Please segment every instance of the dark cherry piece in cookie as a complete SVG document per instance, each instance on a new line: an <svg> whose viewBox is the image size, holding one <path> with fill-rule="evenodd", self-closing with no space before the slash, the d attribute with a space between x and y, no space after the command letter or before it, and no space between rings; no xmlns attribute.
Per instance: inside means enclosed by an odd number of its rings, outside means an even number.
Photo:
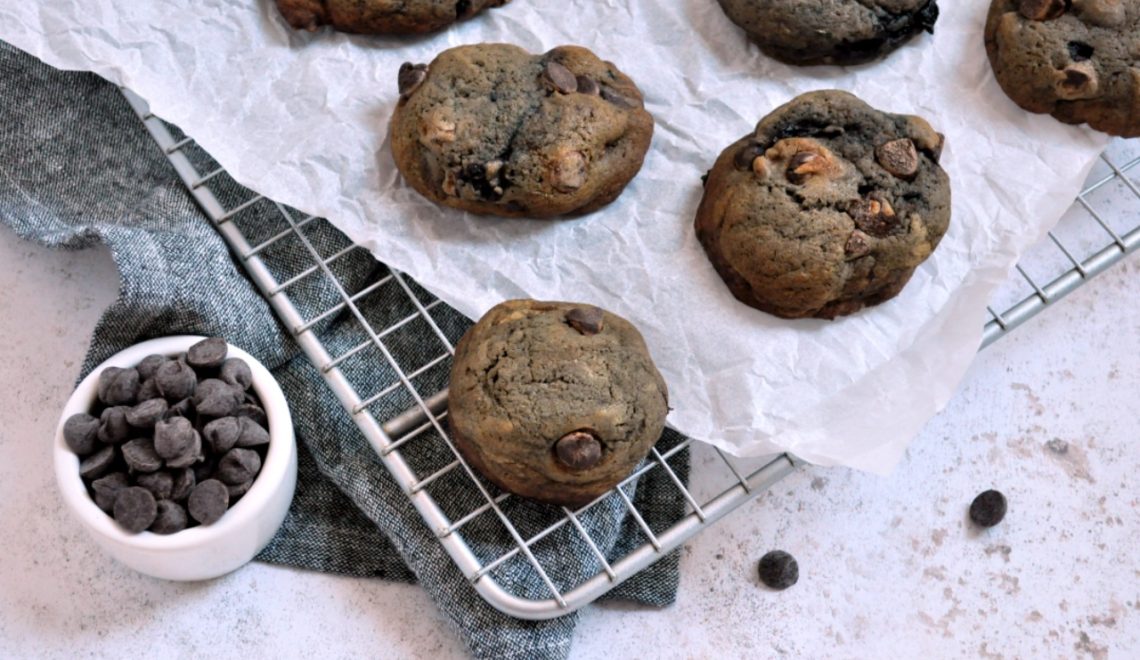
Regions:
<svg viewBox="0 0 1140 660"><path fill-rule="evenodd" d="M608 491L632 472L660 437L668 409L666 385L651 359L641 335L627 320L592 306L571 303L516 300L497 305L468 330L457 346L450 380L448 417L452 439L469 464L503 489L533 499L566 506L582 506Z"/></svg>
<svg viewBox="0 0 1140 660"><path fill-rule="evenodd" d="M950 225L950 188L948 176L938 164L944 139L923 118L880 112L849 93L831 90L803 94L762 119L754 132L724 150L709 174L695 224L697 236L716 270L737 299L753 307L784 318L814 317L830 319L887 301L901 291L917 266L931 254Z"/></svg>
<svg viewBox="0 0 1140 660"><path fill-rule="evenodd" d="M405 63L396 76L400 97L389 127L392 151L398 169L417 192L440 204L480 214L538 218L589 213L613 201L640 169L651 138L654 123L635 84L611 63L603 61L584 48L566 45L537 56L508 44L483 44L446 49L429 65Z"/></svg>
<svg viewBox="0 0 1140 660"><path fill-rule="evenodd" d="M932 33L940 11L935 0L718 0L731 21L742 27L765 54L789 64L798 65L834 64L847 65L869 62L885 56L924 31Z"/></svg>
<svg viewBox="0 0 1140 660"><path fill-rule="evenodd" d="M1140 0L993 0L985 28L986 51L996 78L1005 93L1020 107L1030 112L1049 114L1063 122L1073 124L1085 123L1108 134L1126 137L1140 137Z"/></svg>
<svg viewBox="0 0 1140 660"><path fill-rule="evenodd" d="M510 0L275 0L284 19L294 28L313 31L326 24L342 32L369 34L399 34L422 33L439 30L457 21L471 17L485 9L502 6Z"/></svg>

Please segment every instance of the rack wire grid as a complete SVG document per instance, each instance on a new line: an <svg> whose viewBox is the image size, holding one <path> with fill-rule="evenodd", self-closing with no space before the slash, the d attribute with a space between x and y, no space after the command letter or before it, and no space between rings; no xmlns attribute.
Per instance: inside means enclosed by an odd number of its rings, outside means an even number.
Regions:
<svg viewBox="0 0 1140 660"><path fill-rule="evenodd" d="M368 253L345 239L343 247L325 255L308 238L310 229L327 221L303 214L238 186L211 157L178 129L152 114L144 100L124 89L127 100L193 196L337 397L461 572L492 606L521 619L545 619L563 615L590 603L760 494L800 466L789 454L759 459L739 459L702 443L693 443L694 462L700 469L689 486L670 462L691 443L687 440L664 451L655 448L643 464L616 489L578 510L563 508L557 522L539 529L513 518L507 506L511 497L474 474L446 438L446 379L426 379L437 386L424 392L416 380L429 371L448 372L454 348L440 319L455 312L403 274L393 269L382 270L375 280L350 294L338 279L337 266L358 254L374 263ZM1140 188L1127 174L1140 163L1140 144L1117 140L1102 157L1070 210L1049 236L1026 255L989 307L982 348L995 341L1140 247ZM586 511L607 500L634 520L645 541L616 558L607 558L581 522ZM685 515L666 527L650 524L628 494L630 483L653 470L663 470L686 505ZM556 584L532 550L559 529L582 538L591 567L570 584ZM436 336L445 350L410 370L395 359L389 345L397 332L414 324ZM365 351L377 351L391 367L396 379L375 391L358 391L341 370L346 360ZM351 315L365 330L368 340L333 356L314 330L322 321L341 314ZM506 551L495 557L478 557L464 537L475 519L486 516L498 520ZM338 294L328 307L303 316L289 294L308 278L326 278ZM399 287L407 304L380 322L365 317L357 303L382 287ZM528 562L544 585L546 597L531 598L496 572L511 560ZM416 469L417 439L433 432L448 443L450 462L426 471ZM481 497L460 507L437 499L435 488L445 477L471 480ZM284 240L300 240L311 261L284 270L270 260L270 247ZM277 217L277 229L256 228L261 240L252 242L240 218L259 206L259 224L264 222L266 208ZM383 416L371 404L394 393L402 394L409 407ZM240 190L246 197L235 200L233 190Z"/></svg>

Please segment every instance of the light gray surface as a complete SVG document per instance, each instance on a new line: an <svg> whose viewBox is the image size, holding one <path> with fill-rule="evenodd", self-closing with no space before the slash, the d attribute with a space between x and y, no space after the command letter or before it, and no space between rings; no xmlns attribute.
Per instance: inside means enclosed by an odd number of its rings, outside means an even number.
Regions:
<svg viewBox="0 0 1140 660"><path fill-rule="evenodd" d="M1135 475L1140 471L1140 262L1135 256L982 354L950 407L927 426L893 476L885 479L841 470L808 469L737 512L685 548L679 604L663 611L588 607L575 643L574 657L766 657L782 652L811 657L900 657L916 653L1004 657L1127 657L1140 643L1140 494ZM254 564L211 584L175 585L140 577L103 556L65 512L55 492L50 466L50 436L97 316L116 294L117 276L106 252L57 253L26 244L0 227L0 494L0 534L5 539L0 571L0 651L5 656L93 654L102 657L206 654L228 657L293 657L316 652L328 657L447 657L461 654L462 645L445 630L427 598L415 586L339 578ZM801 564L801 583L781 594L759 588L753 567L763 552L778 547L793 552ZM994 485L1009 495L1011 512L999 528L978 534L966 523L965 508L976 493ZM715 463L710 452L697 448L694 474ZM1057 437L1068 445L1060 455L1045 444Z"/></svg>

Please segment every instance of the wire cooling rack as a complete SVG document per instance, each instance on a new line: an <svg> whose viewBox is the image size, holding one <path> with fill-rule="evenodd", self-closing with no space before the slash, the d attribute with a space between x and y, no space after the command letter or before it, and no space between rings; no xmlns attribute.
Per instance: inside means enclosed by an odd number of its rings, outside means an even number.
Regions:
<svg viewBox="0 0 1140 660"><path fill-rule="evenodd" d="M539 530L511 518L505 505L511 495L495 488L474 474L446 439L446 380L421 377L449 370L454 347L440 320L451 309L396 269L381 270L373 281L349 291L342 283L339 265L358 257L363 250L347 242L330 253L309 240L312 228L327 221L303 214L239 187L217 163L180 130L151 114L145 101L127 90L123 93L192 194L338 398L462 573L489 603L508 614L525 619L547 619L565 614L593 601L759 494L798 467L794 458L785 454L765 459L738 459L701 443L692 448L703 456L690 486L669 463L691 443L687 441L651 455L622 485L579 510L563 508L558 521ZM1140 247L1140 191L1127 173L1140 163L1140 146L1118 140L1101 159L1071 210L1047 239L1030 251L992 303L982 346L988 345ZM653 470L664 471L687 507L684 517L662 530L649 523L630 497L626 485ZM627 510L645 540L618 557L606 557L581 521L586 511L605 502ZM532 549L558 531L576 533L588 550L587 563L598 568L569 584L556 585ZM341 369L349 359L366 351L379 352L395 374L391 383L372 391L359 391ZM414 324L438 338L440 353L409 367L394 358L390 343ZM350 315L364 330L368 339L333 356L314 331L323 321L339 315ZM476 556L464 535L485 515L498 519L506 551L495 557ZM289 294L314 277L325 278L338 295L324 309L300 311ZM407 303L381 320L367 318L357 303L383 287L397 287ZM496 570L513 561L527 561L546 589L544 597L530 597ZM417 470L417 439L435 433L447 443L454 458L443 465ZM462 506L436 499L436 486L445 479L470 479L480 496ZM300 241L311 260L306 264L273 264L272 246L286 240ZM402 395L408 406L382 415L373 404L396 394ZM251 239L241 217L257 213L257 241Z"/></svg>

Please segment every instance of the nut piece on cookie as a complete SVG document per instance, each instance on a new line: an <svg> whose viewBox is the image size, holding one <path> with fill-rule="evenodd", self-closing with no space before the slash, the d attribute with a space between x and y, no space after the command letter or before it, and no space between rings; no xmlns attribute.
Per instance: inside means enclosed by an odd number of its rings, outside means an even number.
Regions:
<svg viewBox="0 0 1140 660"><path fill-rule="evenodd" d="M1127 20L1127 10L1124 0L1072 0L1072 9L1081 19L1097 26L1110 28L1121 27Z"/></svg>
<svg viewBox="0 0 1140 660"><path fill-rule="evenodd" d="M1098 96L1099 88L1099 81L1095 67L1087 60L1069 65L1060 72L1056 84L1056 92L1059 98L1066 100L1090 99Z"/></svg>
<svg viewBox="0 0 1140 660"><path fill-rule="evenodd" d="M919 265L933 252L950 224L950 184L936 157L943 139L924 119L880 112L847 92L828 90L800 95L762 119L754 132L724 150L709 173L695 221L696 234L711 263L734 296L746 305L783 318L836 318L886 301L899 294ZM754 152L752 145L767 149L747 169L740 166ZM771 173L762 185L758 183L757 168ZM842 124L841 132L819 128Z"/></svg>
<svg viewBox="0 0 1140 660"><path fill-rule="evenodd" d="M858 229L870 235L880 237L886 236L900 226L900 221L893 208L883 193L874 191L867 199L854 201L847 210Z"/></svg>
<svg viewBox="0 0 1140 660"><path fill-rule="evenodd" d="M1066 0L1019 0L1018 10L1021 15L1028 19L1036 21L1042 21L1051 20L1059 17L1065 13L1066 9Z"/></svg>
<svg viewBox="0 0 1140 660"><path fill-rule="evenodd" d="M398 4L388 0L275 0L282 16L291 27L313 31L326 24L339 31L363 34L409 34L424 33L439 30L457 21L471 17L485 9L502 6L510 0L461 0L446 8L437 0L402 0Z"/></svg>
<svg viewBox="0 0 1140 660"><path fill-rule="evenodd" d="M631 473L660 438L668 409L667 390L639 332L627 320L588 304L515 300L498 304L472 326L457 344L449 388L448 415L451 440L467 462L498 486L517 495L564 506L581 506L604 494Z"/></svg>
<svg viewBox="0 0 1140 660"><path fill-rule="evenodd" d="M798 185L806 184L810 180L822 182L842 176L844 169L834 154L818 141L811 138L794 137L781 140L765 152L765 157L777 167L783 164L785 176L789 182Z"/></svg>
<svg viewBox="0 0 1140 660"><path fill-rule="evenodd" d="M550 162L549 167L550 179L554 188L560 192L571 192L580 188L585 184L588 174L587 167L588 163L584 154L580 151L568 149L562 149L555 153Z"/></svg>
<svg viewBox="0 0 1140 660"><path fill-rule="evenodd" d="M397 76L400 96L388 128L394 163L411 187L431 201L469 212L510 217L549 218L590 213L614 201L638 172L651 142L653 118L644 110L640 90L612 63L604 61L582 47L564 46L536 56L509 44L478 44L444 50L428 65L404 65Z"/></svg>

